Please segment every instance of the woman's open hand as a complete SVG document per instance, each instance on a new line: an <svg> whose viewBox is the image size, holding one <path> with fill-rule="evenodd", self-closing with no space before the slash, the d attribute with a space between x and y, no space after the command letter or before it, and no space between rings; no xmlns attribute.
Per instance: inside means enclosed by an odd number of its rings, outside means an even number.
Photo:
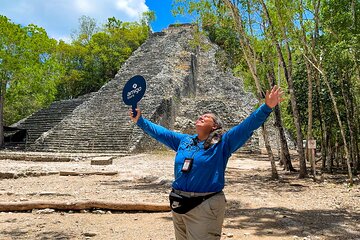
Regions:
<svg viewBox="0 0 360 240"><path fill-rule="evenodd" d="M265 102L268 107L272 108L276 106L276 105L284 100L285 99L281 98L283 94L283 92L280 87L279 88L276 84L270 91L268 90L266 91Z"/></svg>

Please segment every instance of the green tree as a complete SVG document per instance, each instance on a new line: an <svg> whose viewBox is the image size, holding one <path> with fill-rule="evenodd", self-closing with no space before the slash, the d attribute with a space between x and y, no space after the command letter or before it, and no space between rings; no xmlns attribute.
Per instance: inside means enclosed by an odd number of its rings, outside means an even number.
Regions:
<svg viewBox="0 0 360 240"><path fill-rule="evenodd" d="M82 32L85 34L78 34L76 39L69 45L64 42L60 42L57 48L57 56L65 71L65 77L58 86L58 99L74 98L97 90L114 77L122 65L130 56L148 37L150 33L150 28L148 24L153 20L155 16L152 12L146 12L140 22L123 22L115 17L109 18L107 23L100 29L96 32L92 31L87 31L87 29L94 29L89 27L83 27L88 25L95 26L95 21L88 17L81 17L80 24L78 32Z"/></svg>
<svg viewBox="0 0 360 240"><path fill-rule="evenodd" d="M99 31L99 28L95 19L84 15L80 17L78 21L79 23L79 27L78 29L73 31L71 35L73 41L76 41L83 45L85 45L89 43L91 39L91 38L95 33Z"/></svg>
<svg viewBox="0 0 360 240"><path fill-rule="evenodd" d="M49 38L45 30L36 26L31 24L25 27L12 23L9 19L4 16L0 16L0 63L1 89L1 124L0 129L3 130L3 124L10 124L51 103L55 98L56 90L56 86L62 75L62 69L53 54L57 43L56 40ZM3 145L3 134L1 131L0 141Z"/></svg>
<svg viewBox="0 0 360 240"><path fill-rule="evenodd" d="M360 83L360 43L359 39L360 25L359 19L360 5L358 0L337 1L333 0L300 0L291 2L284 0L247 0L233 1L223 0L219 1L201 0L176 0L174 6L174 12L181 14L195 13L197 17L196 22L203 31L225 51L226 55L219 54L220 62L224 62L225 67L231 67L235 74L242 76L247 86L255 92L259 93L262 89L267 88L265 78L274 85L277 72L278 83L290 93L291 105L282 104L282 114L285 125L296 136L300 159L300 178L307 175L306 163L302 149L303 132L307 132L307 139L313 138L320 140L320 144L323 169L332 171L334 159L340 168L347 168L351 185L352 181L352 173L360 170L360 155L359 151L360 135L359 109ZM315 160L308 157L311 161L313 175L315 180Z"/></svg>
<svg viewBox="0 0 360 240"><path fill-rule="evenodd" d="M56 56L57 60L62 67L64 72L64 76L63 77L57 86L57 90L58 88L56 99L70 99L75 98L83 93L83 84L85 77L86 73L84 67L85 62L84 60L87 53L87 49L84 45L74 43L72 44L68 44L63 41L60 41L57 46L56 51Z"/></svg>

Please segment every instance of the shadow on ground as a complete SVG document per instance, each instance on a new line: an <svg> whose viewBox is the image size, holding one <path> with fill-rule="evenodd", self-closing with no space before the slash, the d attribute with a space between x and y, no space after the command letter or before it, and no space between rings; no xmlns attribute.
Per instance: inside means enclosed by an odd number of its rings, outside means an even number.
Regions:
<svg viewBox="0 0 360 240"><path fill-rule="evenodd" d="M250 174L245 171L235 171L229 170L231 171L227 171L226 184L229 186L239 184L248 186L252 186L259 189L273 189L274 191L289 192L299 192L306 191L309 187L308 185L315 184L312 182L302 182L297 180L294 174L288 177L283 177L278 180L271 180L270 172L263 170L258 170L256 174ZM310 178L305 181L312 181Z"/></svg>
<svg viewBox="0 0 360 240"><path fill-rule="evenodd" d="M63 232L49 231L45 232L42 232L38 234L37 234L35 239L48 240L67 240L74 239L74 236ZM14 230L4 231L0 232L0 239L3 239L2 236L5 238L14 239L29 239L29 234L30 232L25 230L19 229L12 229Z"/></svg>
<svg viewBox="0 0 360 240"><path fill-rule="evenodd" d="M356 213L351 214L344 210L328 211L330 210L312 210L296 211L286 208L266 208L266 207L251 209L242 208L240 203L236 201L230 201L227 205L226 218L234 218L230 221L226 221L224 227L229 228L250 230L254 231L254 235L259 236L295 236L304 237L314 235L318 236L321 235L325 236L329 239L360 239L360 214Z"/></svg>
<svg viewBox="0 0 360 240"><path fill-rule="evenodd" d="M1 236L10 237L14 239L21 239L23 237L27 236L28 232L28 231L20 229L16 228L18 229L7 230L0 232L0 239L1 237Z"/></svg>
<svg viewBox="0 0 360 240"><path fill-rule="evenodd" d="M47 232L43 232L39 234L37 234L36 239L49 240L67 240L74 239L74 236L68 234L63 232L49 231Z"/></svg>
<svg viewBox="0 0 360 240"><path fill-rule="evenodd" d="M100 185L103 185L112 186L112 188L120 189L125 190L146 190L152 192L166 191L170 191L171 187L172 181L168 179L160 179L157 177L146 177L134 180L130 180L108 181L100 181Z"/></svg>

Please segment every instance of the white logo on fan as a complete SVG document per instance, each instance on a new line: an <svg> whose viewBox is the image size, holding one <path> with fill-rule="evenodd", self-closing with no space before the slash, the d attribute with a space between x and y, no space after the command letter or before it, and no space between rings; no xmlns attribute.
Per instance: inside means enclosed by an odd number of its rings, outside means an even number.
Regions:
<svg viewBox="0 0 360 240"><path fill-rule="evenodd" d="M133 84L133 86L132 86L134 89L137 88L137 84L135 84L137 83Z"/></svg>

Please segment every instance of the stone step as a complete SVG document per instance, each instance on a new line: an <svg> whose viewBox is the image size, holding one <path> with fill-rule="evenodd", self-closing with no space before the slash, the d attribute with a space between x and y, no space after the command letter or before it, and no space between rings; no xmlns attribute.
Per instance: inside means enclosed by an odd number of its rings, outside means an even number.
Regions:
<svg viewBox="0 0 360 240"><path fill-rule="evenodd" d="M127 140L119 141L113 142L115 141L97 141L99 142L93 141L83 141L79 140L81 141L58 141L40 142L36 142L30 145L49 146L54 145L59 146L64 145L75 146L79 145L83 146L88 145L107 145L111 146L128 145L129 141Z"/></svg>
<svg viewBox="0 0 360 240"><path fill-rule="evenodd" d="M79 141L84 142L84 141L101 142L107 142L111 141L114 142L118 142L127 141L133 137L129 136L124 136L116 138L112 137L104 137L102 138L94 136L95 137L89 138L81 137L77 137L69 138L71 137L64 138L66 137L60 138L62 137L54 138L56 137L46 138L41 141L48 142L71 142L75 141L75 142Z"/></svg>
<svg viewBox="0 0 360 240"><path fill-rule="evenodd" d="M105 147L88 147L90 146L83 147L79 146L75 148L64 146L59 147L53 146L50 147L36 147L36 151L77 151L114 151L125 152L129 152L129 149L127 148ZM29 150L33 150L33 148L31 147L26 148Z"/></svg>
<svg viewBox="0 0 360 240"><path fill-rule="evenodd" d="M42 116L36 115L35 117L31 117L26 120L26 123L33 122L44 121L45 119L54 120L59 120L63 119L63 115L65 114L58 114L46 113L47 115Z"/></svg>
<svg viewBox="0 0 360 240"><path fill-rule="evenodd" d="M52 144L50 145L40 145L35 146L29 145L30 147L34 147L44 149L50 148L65 149L65 148L72 149L88 149L86 148L93 149L115 149L128 150L128 146L126 145L86 145L75 145L67 144L69 145L63 144Z"/></svg>
<svg viewBox="0 0 360 240"><path fill-rule="evenodd" d="M43 110L33 114L31 117L34 116L39 116L39 117L43 116L47 116L49 112L50 113L55 114L55 115L60 114L72 112L78 105L73 105L75 106L60 106L54 107L50 109Z"/></svg>
<svg viewBox="0 0 360 240"><path fill-rule="evenodd" d="M99 139L106 140L108 139L113 141L127 139L133 137L129 134L126 134L122 135L101 135L103 136L97 135L76 135L72 136L64 135L60 135L50 136L44 139L45 141L55 139L61 139L61 141L65 141L82 140L94 140Z"/></svg>
<svg viewBox="0 0 360 240"><path fill-rule="evenodd" d="M51 148L47 148L45 149L36 149L36 151L55 152L60 152L67 153L65 152L74 153L111 153L109 154L114 153L128 155L129 153L129 152L125 150L111 149L65 149ZM35 150L33 149L28 149L33 151Z"/></svg>
<svg viewBox="0 0 360 240"><path fill-rule="evenodd" d="M70 142L47 142L35 144L37 145L46 147L53 146L59 147L60 146L71 146L69 147L78 146L126 146L126 147L128 146L128 142L126 141L122 142L118 142L116 143L108 142L78 142L74 143Z"/></svg>
<svg viewBox="0 0 360 240"><path fill-rule="evenodd" d="M49 113L57 114L64 113L72 112L79 104L75 104L77 105L69 106L61 106L51 107L47 109L41 110L38 112L35 113L30 117L35 116L45 116Z"/></svg>
<svg viewBox="0 0 360 240"><path fill-rule="evenodd" d="M102 145L122 145L126 144L127 145L129 141L126 139L122 140L124 141L115 141L117 142L111 141L87 141L82 140L74 142L75 141L48 141L40 143L38 143L36 144L43 145L75 145L95 145L93 144Z"/></svg>
<svg viewBox="0 0 360 240"><path fill-rule="evenodd" d="M38 112L33 119L29 118L29 141L33 141L44 132L48 131L43 144L38 143L34 143L33 146L48 151L65 151L67 150L84 152L87 151L113 151L115 149L127 152L133 138L132 134L138 134L139 138L144 133L139 129L131 124L128 113L129 106L122 104L121 97L121 91L122 87L128 79L136 73L141 73L148 81L150 87L147 92L141 103L142 109L146 109L151 117L153 113L159 110L161 99L164 95L171 96L173 90L162 88L163 84L158 77L160 73L164 73L165 78L173 76L168 72L167 67L177 67L178 62L173 65L165 66L164 59L173 58L181 49L183 45L187 56L180 60L189 65L188 41L192 38L180 32L178 33L166 34L148 39L135 54L133 54L127 62L125 67L120 70L114 80L103 86L101 89L85 102L77 102L71 101L65 102L57 102L53 104L47 109ZM181 43L178 40L183 38L185 42ZM143 59L151 59L151 61L146 61ZM176 77L180 75L176 72ZM67 117L63 118L67 113Z"/></svg>
<svg viewBox="0 0 360 240"><path fill-rule="evenodd" d="M64 131L62 132L58 131L52 132L51 136L47 136L49 137L54 136L61 136L59 137L66 136L75 136L73 137L80 136L110 136L127 135L131 133L133 131L129 130L121 131L103 132L95 132L90 130L92 129L87 129L90 131L82 131L74 132L77 130L69 131ZM41 133L39 132L29 132L29 134L30 136L37 135L37 133Z"/></svg>
<svg viewBox="0 0 360 240"><path fill-rule="evenodd" d="M92 150L92 151L96 150L100 151L101 150L122 151L126 152L130 149L128 148L112 146L98 146L94 147L90 146L78 146L74 147L66 146L58 146L60 147L54 146L42 147L36 146L36 149L41 150L53 149L54 150ZM32 145L31 147L30 145L28 149L32 149Z"/></svg>
<svg viewBox="0 0 360 240"><path fill-rule="evenodd" d="M123 139L125 140L114 141L108 140L110 141L103 140L105 141L99 141L85 140L71 141L46 141L42 143L40 143L38 144L45 145L52 145L50 144L59 145L63 144L74 145L87 145L98 144L117 145L122 144L126 144L128 143L128 139Z"/></svg>
<svg viewBox="0 0 360 240"><path fill-rule="evenodd" d="M117 143L126 141L130 140L131 137L123 136L125 137L119 138L115 138L117 139L111 138L95 138L97 137L91 138L68 138L64 139L58 138L51 138L47 139L47 138L43 141L46 143L54 143L61 142L59 143L68 142L91 142L113 142Z"/></svg>
<svg viewBox="0 0 360 240"><path fill-rule="evenodd" d="M121 139L103 138L93 138L89 139L81 138L76 138L72 139L72 138L63 139L59 138L51 139L46 139L42 142L39 142L39 144L51 144L66 143L73 144L82 143L80 144L87 143L112 143L117 144L127 142L131 139L125 137Z"/></svg>
<svg viewBox="0 0 360 240"><path fill-rule="evenodd" d="M111 122L127 120L130 120L128 115L122 115L118 114L114 117L111 118L107 117L103 117L97 116L97 113L92 114L94 115L92 119L89 121L96 122L107 122L107 121ZM50 121L53 122L59 121L63 120L64 116L48 116L46 117L42 117L32 118L28 119L24 125L31 125L31 123L40 123L44 122L45 123Z"/></svg>
<svg viewBox="0 0 360 240"><path fill-rule="evenodd" d="M120 131L124 130L131 129L131 126L127 124L106 125L97 125L89 126L91 125L83 126L79 126L77 123L76 125L68 126L64 126L64 128L62 128L62 131L66 132L76 131L80 131L85 132L90 130L93 131L100 131L100 129L104 129L110 132L115 131ZM38 131L42 129L37 128L33 128L35 129L30 129L27 131ZM57 130L56 128L53 130Z"/></svg>
<svg viewBox="0 0 360 240"><path fill-rule="evenodd" d="M45 140L50 139L60 139L64 140L85 139L110 139L114 140L121 139L125 138L132 137L130 133L129 134L125 134L125 133L123 134L86 134L68 135L52 135L46 138L45 139Z"/></svg>
<svg viewBox="0 0 360 240"><path fill-rule="evenodd" d="M62 131L63 132L67 134L72 132L77 131L85 133L94 132L98 131L99 132L105 132L100 130L105 128L106 132L104 133L109 132L109 133L113 132L120 133L126 131L130 131L133 129L129 127L131 126L118 125L120 126L95 126L89 127L91 126L85 127L79 127L73 126L72 128L68 127L67 128L63 128ZM42 129L32 129L28 130L29 133L42 131L40 130ZM58 129L54 129L54 133L57 132Z"/></svg>
<svg viewBox="0 0 360 240"><path fill-rule="evenodd" d="M50 136L45 139L50 139L54 138L58 139L59 138L67 140L67 139L71 140L76 139L89 139L98 138L111 139L111 138L115 140L119 138L131 137L131 133L130 131L127 133L107 133L109 134L103 133L97 133L99 134L93 133L85 133L83 134L77 133L77 135L63 134L59 133L57 134L53 134Z"/></svg>

